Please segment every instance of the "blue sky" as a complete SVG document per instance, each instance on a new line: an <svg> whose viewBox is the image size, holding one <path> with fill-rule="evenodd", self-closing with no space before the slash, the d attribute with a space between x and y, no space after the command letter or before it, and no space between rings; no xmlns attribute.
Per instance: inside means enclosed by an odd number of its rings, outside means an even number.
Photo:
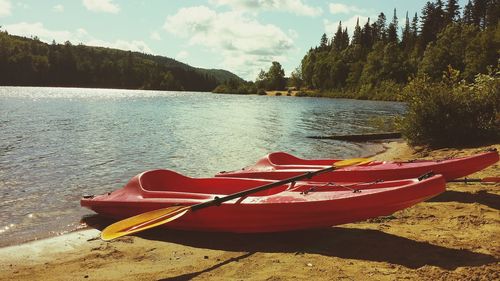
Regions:
<svg viewBox="0 0 500 281"><path fill-rule="evenodd" d="M197 67L226 69L235 73L248 80L254 80L261 68L267 70L274 59L281 63L287 75L300 64L301 59L309 48L317 45L324 31L330 38L337 28L338 22L342 21L351 34L358 16L361 24L365 23L367 17L376 18L380 12L384 12L389 22L396 7L401 26L407 10L411 17L415 12L419 13L427 0L398 1L394 0L363 1L359 0L342 1L294 0L177 0L130 0L126 1L112 0L0 0L0 26L9 33L28 37L37 36L43 41L63 43L68 40L75 44L81 43L149 53L170 57ZM462 7L467 0L458 1Z"/></svg>

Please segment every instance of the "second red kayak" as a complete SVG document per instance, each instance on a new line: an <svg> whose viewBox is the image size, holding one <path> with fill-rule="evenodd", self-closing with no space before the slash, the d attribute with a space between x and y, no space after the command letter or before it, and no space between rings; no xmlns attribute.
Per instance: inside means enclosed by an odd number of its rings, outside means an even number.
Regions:
<svg viewBox="0 0 500 281"><path fill-rule="evenodd" d="M477 154L472 156L439 160L425 160L403 161L385 162L387 161L373 161L364 165L352 166L338 169L334 171L315 176L313 180L321 182L339 181L350 182L363 182L379 180L393 180L418 177L426 173L431 172L438 174L442 174L446 180L450 180L467 176L473 173L481 170L495 163L499 160L499 153L495 150L491 150L486 152ZM308 172L324 168L338 161L337 159L302 159L281 151L269 154L257 161L257 163L239 170L218 173L215 177L258 178L280 180Z"/></svg>

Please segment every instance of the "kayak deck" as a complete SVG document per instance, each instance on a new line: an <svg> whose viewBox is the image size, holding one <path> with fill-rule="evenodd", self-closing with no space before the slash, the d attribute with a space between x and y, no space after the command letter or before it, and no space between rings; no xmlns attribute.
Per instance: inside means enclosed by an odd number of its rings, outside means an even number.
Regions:
<svg viewBox="0 0 500 281"><path fill-rule="evenodd" d="M338 181L364 182L378 180L392 180L408 178L414 178L426 173L431 172L438 174L442 174L446 180L450 180L466 176L483 169L495 163L500 159L497 150L486 151L472 156L439 160L420 160L388 162L382 161L373 161L366 164L337 169L334 171L315 176L312 180L321 182ZM276 180L283 179L307 172L317 170L331 165L340 160L336 159L303 159L284 152L271 153L257 161L257 163L239 170L218 173L215 177L230 177L251 178L272 179Z"/></svg>

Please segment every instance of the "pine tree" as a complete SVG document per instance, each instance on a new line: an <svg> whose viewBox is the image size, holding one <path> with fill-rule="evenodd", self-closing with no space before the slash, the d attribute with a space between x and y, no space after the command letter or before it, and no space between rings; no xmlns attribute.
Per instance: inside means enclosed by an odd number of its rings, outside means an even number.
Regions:
<svg viewBox="0 0 500 281"><path fill-rule="evenodd" d="M348 31L347 27L346 27L343 32L342 41L342 50L346 49L349 45L349 41L350 41L348 33Z"/></svg>
<svg viewBox="0 0 500 281"><path fill-rule="evenodd" d="M325 50L327 48L328 44L328 39L326 34L324 32L320 40L320 48L321 50Z"/></svg>
<svg viewBox="0 0 500 281"><path fill-rule="evenodd" d="M412 20L411 27L411 32L414 39L416 39L418 35L418 15L416 12Z"/></svg>
<svg viewBox="0 0 500 281"><path fill-rule="evenodd" d="M473 16L473 6L471 2L471 0L469 0L467 4L465 6L463 11L462 22L462 23L467 24L472 24L474 23Z"/></svg>
<svg viewBox="0 0 500 281"><path fill-rule="evenodd" d="M422 10L421 22L420 45L424 50L426 45L431 41L435 40L437 32L436 27L436 22L435 18L436 12L436 8L435 4L431 2L427 2Z"/></svg>
<svg viewBox="0 0 500 281"><path fill-rule="evenodd" d="M384 13L380 13L378 16L377 21L373 23L372 28L373 35L373 40L375 41L379 41L386 42L387 40L387 32L386 17Z"/></svg>
<svg viewBox="0 0 500 281"><path fill-rule="evenodd" d="M486 26L486 17L488 5L488 0L474 0L473 3L472 13L472 17L473 23L480 27L484 29Z"/></svg>
<svg viewBox="0 0 500 281"><path fill-rule="evenodd" d="M439 33L445 26L445 16L444 5L442 1L443 0L437 0L435 6L434 22L436 30L436 33Z"/></svg>
<svg viewBox="0 0 500 281"><path fill-rule="evenodd" d="M459 12L460 7L457 2L459 2L456 0L448 0L445 11L445 15L444 19L445 25L447 25L451 23L456 21L460 14L460 10Z"/></svg>
<svg viewBox="0 0 500 281"><path fill-rule="evenodd" d="M410 23L408 15L408 11L406 12L405 21L405 25L402 31L402 41L401 39L402 47L406 50L407 50L412 47L413 43L412 41L412 37Z"/></svg>
<svg viewBox="0 0 500 281"><path fill-rule="evenodd" d="M394 9L393 19L389 25L387 34L389 43L390 42L397 43L398 41L397 26L398 28L398 20L396 12L396 9Z"/></svg>
<svg viewBox="0 0 500 281"><path fill-rule="evenodd" d="M355 44L361 44L361 27L359 25L359 18L358 16L355 28L353 33L352 42L353 46Z"/></svg>
<svg viewBox="0 0 500 281"><path fill-rule="evenodd" d="M373 44L372 29L372 28L370 25L370 18L368 18L367 22L364 26L361 31L361 45L365 48L370 50Z"/></svg>
<svg viewBox="0 0 500 281"><path fill-rule="evenodd" d="M340 21L336 32L333 38L332 43L333 49L337 51L341 51L343 49L343 45L342 40L343 42L343 37L342 22Z"/></svg>

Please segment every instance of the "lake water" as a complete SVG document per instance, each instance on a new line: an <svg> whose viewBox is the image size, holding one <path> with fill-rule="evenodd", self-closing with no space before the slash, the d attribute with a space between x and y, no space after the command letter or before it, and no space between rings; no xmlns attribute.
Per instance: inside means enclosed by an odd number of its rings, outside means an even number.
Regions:
<svg viewBox="0 0 500 281"><path fill-rule="evenodd" d="M402 103L315 98L223 95L204 93L103 89L16 87L0 87L0 246L62 233L81 227L80 218L92 212L79 207L79 198L85 194L100 194L122 187L131 177L145 170L159 168L169 168L193 177L209 177L220 171L237 169L252 163L269 152L284 151L303 157L352 157L367 153L365 145L329 140L314 140L306 136L374 132L373 118L390 118L404 112L405 108Z"/></svg>

